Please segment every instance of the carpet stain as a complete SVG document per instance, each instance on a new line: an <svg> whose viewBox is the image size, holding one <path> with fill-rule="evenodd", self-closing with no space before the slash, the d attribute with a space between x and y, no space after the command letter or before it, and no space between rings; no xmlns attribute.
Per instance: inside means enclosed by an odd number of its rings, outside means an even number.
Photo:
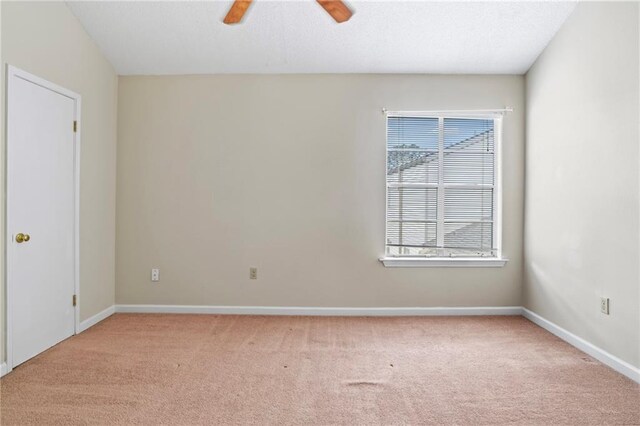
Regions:
<svg viewBox="0 0 640 426"><path fill-rule="evenodd" d="M344 383L348 386L379 386L383 385L383 382L377 381L348 381Z"/></svg>

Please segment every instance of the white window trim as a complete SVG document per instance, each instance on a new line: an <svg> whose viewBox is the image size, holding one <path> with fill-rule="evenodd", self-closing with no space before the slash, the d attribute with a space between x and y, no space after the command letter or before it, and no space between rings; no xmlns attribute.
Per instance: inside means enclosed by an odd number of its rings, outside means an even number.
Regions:
<svg viewBox="0 0 640 426"><path fill-rule="evenodd" d="M440 268L445 267L503 267L509 259L495 257L461 258L432 257L428 258L418 257L383 257L379 259L385 267L402 267L406 268L419 267L436 267Z"/></svg>
<svg viewBox="0 0 640 426"><path fill-rule="evenodd" d="M494 144L494 171L495 181L493 186L494 190L494 216L493 237L496 244L496 257L440 257L398 256L384 256L379 258L385 267L503 267L509 260L503 257L502 248L502 142L503 131L502 119L505 114L513 110L509 108L491 110L439 111L389 111L383 109L385 120L385 142L389 117L429 117L438 118L441 124L443 118L476 118L493 119L495 139ZM385 181L385 209L387 208L388 186ZM385 167L388 162L385 154ZM438 178L442 179L441 169ZM385 242L384 247L386 247L386 230L385 233ZM385 228L387 223L385 214Z"/></svg>

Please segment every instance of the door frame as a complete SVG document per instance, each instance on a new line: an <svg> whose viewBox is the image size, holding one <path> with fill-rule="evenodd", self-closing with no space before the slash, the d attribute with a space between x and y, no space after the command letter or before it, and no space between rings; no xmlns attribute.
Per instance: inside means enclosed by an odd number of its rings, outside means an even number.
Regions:
<svg viewBox="0 0 640 426"><path fill-rule="evenodd" d="M74 309L74 335L79 332L80 318L80 272L79 267L80 229L79 225L80 203L80 172L81 122L81 96L74 92L8 64L6 70L6 95L5 158L4 162L5 172L5 205L4 209L5 217L3 225L5 237L4 247L4 257L5 271L4 278L6 293L6 357L7 373L13 370L13 311L11 302L13 295L13 289L14 281L11 275L8 261L9 245L13 243L13 235L8 233L8 220L10 216L11 194L8 175L7 173L11 146L8 135L8 131L11 121L12 108L9 100L13 82L18 79L27 81L74 100L74 119L77 123L74 135L74 218L74 236L73 240L74 248L74 286L76 297L76 305Z"/></svg>

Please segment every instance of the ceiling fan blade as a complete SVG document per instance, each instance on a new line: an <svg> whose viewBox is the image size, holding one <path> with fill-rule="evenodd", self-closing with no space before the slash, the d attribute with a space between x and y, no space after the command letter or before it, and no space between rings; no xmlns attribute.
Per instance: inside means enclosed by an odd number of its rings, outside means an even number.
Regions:
<svg viewBox="0 0 640 426"><path fill-rule="evenodd" d="M351 11L341 0L316 0L332 17L337 23L347 22L351 17L353 13Z"/></svg>
<svg viewBox="0 0 640 426"><path fill-rule="evenodd" d="M240 23L246 11L252 3L252 0L235 0L228 12L223 21L226 24L235 24Z"/></svg>

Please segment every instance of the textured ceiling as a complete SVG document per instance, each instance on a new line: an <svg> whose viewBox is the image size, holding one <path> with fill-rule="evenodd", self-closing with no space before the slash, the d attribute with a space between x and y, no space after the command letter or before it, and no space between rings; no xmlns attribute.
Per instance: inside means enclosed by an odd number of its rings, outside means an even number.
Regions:
<svg viewBox="0 0 640 426"><path fill-rule="evenodd" d="M575 7L576 2L478 2L352 1L348 3L355 13L349 22L337 25L314 0L282 1L255 0L242 23L233 27L221 23L231 1L184 2L66 2L120 74L295 73L487 73L520 74L525 73Z"/></svg>

